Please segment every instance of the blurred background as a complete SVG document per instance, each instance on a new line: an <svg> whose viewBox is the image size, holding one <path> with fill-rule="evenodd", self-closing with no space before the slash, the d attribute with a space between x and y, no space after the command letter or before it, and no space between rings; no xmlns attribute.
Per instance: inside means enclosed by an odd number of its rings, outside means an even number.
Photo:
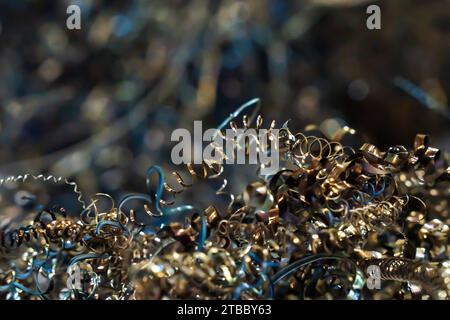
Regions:
<svg viewBox="0 0 450 320"><path fill-rule="evenodd" d="M450 0L398 0L394 1L328 0L278 1L272 0L221 1L191 0L134 0L122 1L100 0L1 0L0 5L0 173L2 177L27 173L64 176L77 182L87 200L97 192L106 192L118 199L128 192L145 192L145 175L147 167L157 164L170 171L171 132L177 128L191 128L194 120L204 120L204 127L215 127L241 104L259 96L266 124L274 119L281 123L291 118L291 126L298 130L311 123L331 126L348 125L358 131L359 142L368 141L384 149L391 145L403 144L411 148L416 132L431 134L433 146L450 150L449 110L450 76ZM69 211L78 212L78 204L69 186L38 182L30 184L5 184L2 189L2 208L11 210L18 201L18 193L31 192L39 203L63 204ZM201 184L181 201L207 204L216 186ZM81 30L66 29L67 5L78 4L81 9ZM381 30L368 30L366 8L371 3L381 7ZM246 172L237 174L232 167L229 172L231 185L238 189L249 180Z"/></svg>

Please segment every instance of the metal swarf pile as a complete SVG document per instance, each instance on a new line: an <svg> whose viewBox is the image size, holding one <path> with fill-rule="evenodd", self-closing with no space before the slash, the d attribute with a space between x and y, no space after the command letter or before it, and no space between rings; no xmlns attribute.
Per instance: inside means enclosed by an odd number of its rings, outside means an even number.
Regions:
<svg viewBox="0 0 450 320"><path fill-rule="evenodd" d="M358 148L343 146L339 140L354 131L344 126L332 137L293 133L285 123L279 130L279 150L267 150L280 153L282 167L275 175L264 177L256 175L239 195L225 191L226 182L217 192L217 197L230 197L227 209L219 209L213 199L207 209L168 200L170 194L175 196L188 188L196 189L196 180L222 179L226 174L226 166L212 162L204 162L202 166L187 165L187 174L177 172L172 175L176 183L170 183L159 166L151 166L147 173L148 193L130 194L117 203L107 194L99 194L76 216L66 214L63 204L42 208L19 220L1 218L0 298L12 299L356 299L450 299L449 222L450 172L445 155L430 146L427 135L417 135L412 149L397 145L383 151L367 143ZM33 178L49 181L51 177L25 175L2 180L2 184L13 181L17 183ZM111 203L110 210L99 210L98 204L107 198ZM248 130L251 121L244 116L243 127ZM256 127L262 127L262 119L257 117ZM378 281L380 286L371 286Z"/></svg>

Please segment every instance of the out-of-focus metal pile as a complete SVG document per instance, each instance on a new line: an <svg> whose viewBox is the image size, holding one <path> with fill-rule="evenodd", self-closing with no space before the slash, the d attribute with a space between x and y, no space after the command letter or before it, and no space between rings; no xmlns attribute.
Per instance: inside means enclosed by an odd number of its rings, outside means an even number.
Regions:
<svg viewBox="0 0 450 320"><path fill-rule="evenodd" d="M25 220L2 221L0 291L3 298L86 299L232 299L256 299L267 298L290 299L448 299L450 293L449 222L450 169L444 155L429 145L428 136L417 134L412 150L397 145L383 151L366 142L357 150L342 145L338 140L354 131L347 127L340 128L330 137L312 131L311 125L304 133L293 133L286 122L280 129L279 150L265 150L280 153L284 163L277 174L264 178L256 176L241 193L232 195L232 201L226 211L219 211L214 200L204 209L169 199L187 187L195 189L198 178L208 180L222 178L226 169L219 163L205 163L199 167L186 165L193 181L178 173L178 187L167 180L161 167L153 166L147 171L148 193L126 195L116 206L110 195L98 194L76 219L68 217L63 207L40 208ZM365 284L367 267L376 265L380 268L381 288L369 290ZM111 208L101 212L98 205L102 197L111 200ZM53 180L48 178L23 176L6 180L1 183L31 179ZM249 129L249 119L244 117L242 128ZM261 127L262 119L258 116L256 126ZM150 217L148 223L142 219L143 215ZM217 197L225 195L221 189Z"/></svg>

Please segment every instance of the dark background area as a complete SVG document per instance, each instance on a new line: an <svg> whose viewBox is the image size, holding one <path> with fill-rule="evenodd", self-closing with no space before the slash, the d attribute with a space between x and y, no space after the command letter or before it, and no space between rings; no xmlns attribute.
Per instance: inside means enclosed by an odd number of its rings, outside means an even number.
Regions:
<svg viewBox="0 0 450 320"><path fill-rule="evenodd" d="M3 177L27 173L65 176L77 182L87 198L98 192L107 192L117 198L130 191L145 192L145 171L151 165L157 164L170 171L171 132L179 127L191 128L194 120L204 120L204 126L215 127L241 104L255 97L260 97L266 125L274 119L280 124L291 118L291 126L298 130L309 124L320 124L329 118L332 124L347 125L357 130L356 144L368 141L384 149L391 145L403 144L411 148L416 133L430 133L433 146L449 150L450 143L448 97L450 93L450 2L445 0L348 1L344 0L288 1L259 0L239 1L109 1L105 0L53 1L0 1L0 173ZM38 184L3 191L3 208L14 203L14 191L25 189L36 194L40 203L60 203L76 211L76 203L69 187ZM67 30L66 25L66 7L77 3L82 10L81 30ZM368 30L366 8L370 3L381 6L381 30ZM421 101L394 84L399 77L418 87L427 101ZM206 184L187 196L190 202L207 202L212 187ZM245 175L230 172L232 184L238 186Z"/></svg>

